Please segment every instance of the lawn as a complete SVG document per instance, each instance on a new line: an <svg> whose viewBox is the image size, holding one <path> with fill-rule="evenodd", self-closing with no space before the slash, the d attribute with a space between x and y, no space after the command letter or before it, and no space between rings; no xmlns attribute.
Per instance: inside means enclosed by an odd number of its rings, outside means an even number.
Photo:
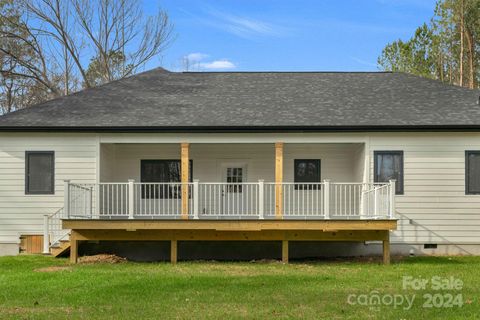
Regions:
<svg viewBox="0 0 480 320"><path fill-rule="evenodd" d="M165 263L150 263L88 264L70 265L67 260L40 256L0 257L0 319L96 319L100 318L119 319L165 319L169 318L188 319L196 318L215 319L245 318L262 319L276 318L371 319L480 319L480 257L452 257L406 258L389 266L374 262L328 261L306 262L296 262L286 265L276 262L181 262L175 266ZM429 281L425 289L403 288L403 276ZM425 294L434 296L431 307L425 307ZM400 305L400 296L414 299L410 309L405 301ZM438 283L451 287L453 283L455 288L434 288ZM376 304L375 296L381 298L380 304ZM397 306L390 302L397 298Z"/></svg>

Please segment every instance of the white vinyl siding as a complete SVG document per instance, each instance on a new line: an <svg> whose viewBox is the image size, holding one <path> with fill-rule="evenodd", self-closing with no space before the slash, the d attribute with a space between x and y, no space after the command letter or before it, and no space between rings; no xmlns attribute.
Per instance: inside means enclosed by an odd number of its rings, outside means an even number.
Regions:
<svg viewBox="0 0 480 320"><path fill-rule="evenodd" d="M414 243L463 244L480 243L480 195L465 195L465 150L480 150L480 133L381 133L371 134L370 143L370 158L371 170L373 174L373 152L377 150L404 150L404 195L396 196L396 204L399 221L399 230L392 233L392 242Z"/></svg>
<svg viewBox="0 0 480 320"><path fill-rule="evenodd" d="M278 138L273 134L145 134L116 134L46 133L1 133L0 138L0 243L18 242L18 234L41 233L44 214L51 214L63 206L63 179L69 179L75 182L95 182L98 176L103 182L111 181L125 182L130 178L140 181L140 159L180 159L180 141L190 142L190 156L193 161L193 178L206 182L222 182L222 164L245 164L247 181L254 182L262 179L274 181L274 141L284 141L284 181L293 182L293 169L294 159L321 159L321 178L341 182L361 182L365 172L369 173L369 181L373 182L373 151L378 150L404 150L404 195L397 195L396 200L400 229L392 233L392 241L396 243L480 244L480 195L465 195L465 150L480 150L480 133L424 133L318 134L277 134ZM55 195L25 195L25 151L55 151ZM97 173L97 157L101 159L101 166ZM365 158L369 160L370 166L364 169ZM210 143L208 141L225 142L231 139L232 143ZM98 140L107 142L99 148ZM250 143L233 143L242 141Z"/></svg>
<svg viewBox="0 0 480 320"><path fill-rule="evenodd" d="M0 243L17 243L21 234L41 234L43 229L43 214L50 214L63 207L63 179L70 179L74 182L89 183L96 181L97 138L91 134L59 134L37 133L33 134L23 133L6 133L0 135ZM25 194L25 151L44 151L55 151L55 194L33 195Z"/></svg>

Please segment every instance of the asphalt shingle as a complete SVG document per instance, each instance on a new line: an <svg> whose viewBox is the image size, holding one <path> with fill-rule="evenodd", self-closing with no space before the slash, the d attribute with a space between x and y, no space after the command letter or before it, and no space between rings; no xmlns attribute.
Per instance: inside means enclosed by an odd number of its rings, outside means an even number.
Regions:
<svg viewBox="0 0 480 320"><path fill-rule="evenodd" d="M368 73L342 72L254 72L184 73L170 72L159 68L121 80L56 99L0 117L0 130L30 128L89 128L93 129L124 128L167 129L196 127L201 128L285 128L289 127L306 128L416 127L435 126L480 127L479 90L472 90L443 84L439 82L401 73L375 72Z"/></svg>

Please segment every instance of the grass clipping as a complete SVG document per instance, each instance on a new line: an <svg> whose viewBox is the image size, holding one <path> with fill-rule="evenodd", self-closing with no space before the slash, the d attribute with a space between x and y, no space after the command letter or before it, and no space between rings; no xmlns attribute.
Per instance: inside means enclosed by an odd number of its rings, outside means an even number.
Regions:
<svg viewBox="0 0 480 320"><path fill-rule="evenodd" d="M78 260L79 263L84 264L92 264L101 263L112 264L123 263L127 261L127 259L122 257L117 256L112 254L97 254L99 255L86 256L80 257Z"/></svg>

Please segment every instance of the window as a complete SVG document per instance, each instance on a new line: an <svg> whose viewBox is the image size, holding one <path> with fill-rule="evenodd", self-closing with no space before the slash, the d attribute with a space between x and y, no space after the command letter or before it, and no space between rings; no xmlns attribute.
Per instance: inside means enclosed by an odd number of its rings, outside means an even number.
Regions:
<svg viewBox="0 0 480 320"><path fill-rule="evenodd" d="M319 183L321 180L321 163L320 159L294 159L294 183ZM295 189L307 189L309 190L316 189L320 186L316 184L309 185L295 185Z"/></svg>
<svg viewBox="0 0 480 320"><path fill-rule="evenodd" d="M465 167L466 173L465 171L466 179L465 183L466 185L466 194L480 194L480 151L466 151L465 160Z"/></svg>
<svg viewBox="0 0 480 320"><path fill-rule="evenodd" d="M404 190L404 181L403 177L404 173L403 164L403 151L374 151L374 182L387 182L390 180L396 180L396 194L403 194Z"/></svg>
<svg viewBox="0 0 480 320"><path fill-rule="evenodd" d="M244 169L241 167L229 167L227 168L226 169L226 181L227 183L231 183L234 185L230 185L226 188L228 192L237 193L241 193L242 191L242 187L241 183L243 182Z"/></svg>
<svg viewBox="0 0 480 320"><path fill-rule="evenodd" d="M141 160L141 182L163 183L176 182L181 182L181 164L180 160ZM177 199L181 197L181 187L178 185L142 185L142 198L147 199ZM193 164L192 159L189 162L189 181L192 182Z"/></svg>
<svg viewBox="0 0 480 320"><path fill-rule="evenodd" d="M50 151L27 151L25 154L25 159L26 163L25 168L25 194L54 194L54 152Z"/></svg>

